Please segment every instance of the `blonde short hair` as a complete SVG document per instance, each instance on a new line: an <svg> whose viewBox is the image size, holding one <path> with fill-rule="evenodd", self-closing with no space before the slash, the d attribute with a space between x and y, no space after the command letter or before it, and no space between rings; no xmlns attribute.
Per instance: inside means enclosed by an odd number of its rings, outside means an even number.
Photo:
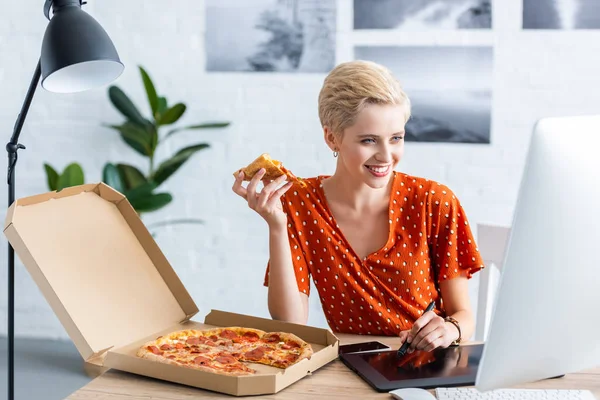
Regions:
<svg viewBox="0 0 600 400"><path fill-rule="evenodd" d="M357 60L340 64L333 69L326 78L319 95L318 102L319 116L322 126L328 126L334 134L341 135L346 128L354 124L356 117L365 106L370 104L391 105L405 105L405 115L407 122L410 117L411 109L410 101L399 82L386 67L370 61Z"/></svg>

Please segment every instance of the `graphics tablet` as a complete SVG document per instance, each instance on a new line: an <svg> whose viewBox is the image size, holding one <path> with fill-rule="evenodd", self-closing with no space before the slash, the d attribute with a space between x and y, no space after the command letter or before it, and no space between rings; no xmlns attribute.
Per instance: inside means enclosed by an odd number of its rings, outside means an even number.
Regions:
<svg viewBox="0 0 600 400"><path fill-rule="evenodd" d="M402 388L426 388L474 385L477 371L483 348L483 344L443 348L438 348L431 352L416 351L398 358L396 350L388 351L361 353L340 354L340 359L379 392Z"/></svg>

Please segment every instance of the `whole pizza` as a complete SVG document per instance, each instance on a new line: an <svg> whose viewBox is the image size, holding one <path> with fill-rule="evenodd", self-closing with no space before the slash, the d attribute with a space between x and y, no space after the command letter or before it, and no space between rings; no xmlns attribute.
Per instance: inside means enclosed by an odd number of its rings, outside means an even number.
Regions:
<svg viewBox="0 0 600 400"><path fill-rule="evenodd" d="M228 327L205 330L183 330L174 332L146 343L138 349L137 356L154 361L182 366L205 371L227 375L254 375L257 371L251 368L247 363L258 363L280 368L286 368L312 355L313 351L311 345L293 334L282 332L267 332L257 329L238 327Z"/></svg>

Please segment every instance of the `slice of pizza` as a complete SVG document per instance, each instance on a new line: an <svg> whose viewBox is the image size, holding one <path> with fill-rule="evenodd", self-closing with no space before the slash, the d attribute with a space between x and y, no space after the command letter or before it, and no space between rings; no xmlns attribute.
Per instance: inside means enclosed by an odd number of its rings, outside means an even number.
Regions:
<svg viewBox="0 0 600 400"><path fill-rule="evenodd" d="M310 358L313 353L312 346L294 334L283 332L268 332L261 338L261 342L271 351L266 351L270 356L271 361L270 365L280 368L286 368L306 358Z"/></svg>
<svg viewBox="0 0 600 400"><path fill-rule="evenodd" d="M273 180L283 175L287 176L288 180L296 182L305 188L306 184L302 179L297 177L283 166L281 161L272 159L269 154L263 153L246 167L239 170L234 173L234 177L238 175L240 171L244 172L244 180L248 181L252 179L257 172L263 167L266 171L263 179L268 181Z"/></svg>

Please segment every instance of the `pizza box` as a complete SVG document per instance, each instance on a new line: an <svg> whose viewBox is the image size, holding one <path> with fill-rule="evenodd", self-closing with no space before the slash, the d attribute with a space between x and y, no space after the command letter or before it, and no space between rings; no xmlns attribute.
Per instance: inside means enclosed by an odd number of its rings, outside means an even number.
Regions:
<svg viewBox="0 0 600 400"><path fill-rule="evenodd" d="M168 261L125 196L103 183L82 185L20 199L11 205L7 213L4 233L64 327L85 361L93 364L196 387L238 396L276 393L338 357L339 340L329 330L216 310L212 310L202 322L191 319L198 313L198 308ZM137 357L136 352L141 345L163 334L182 329L205 329L223 326L238 326L293 333L311 344L315 354L283 370L265 365L251 364L258 374L243 376L228 376L155 362Z"/></svg>

